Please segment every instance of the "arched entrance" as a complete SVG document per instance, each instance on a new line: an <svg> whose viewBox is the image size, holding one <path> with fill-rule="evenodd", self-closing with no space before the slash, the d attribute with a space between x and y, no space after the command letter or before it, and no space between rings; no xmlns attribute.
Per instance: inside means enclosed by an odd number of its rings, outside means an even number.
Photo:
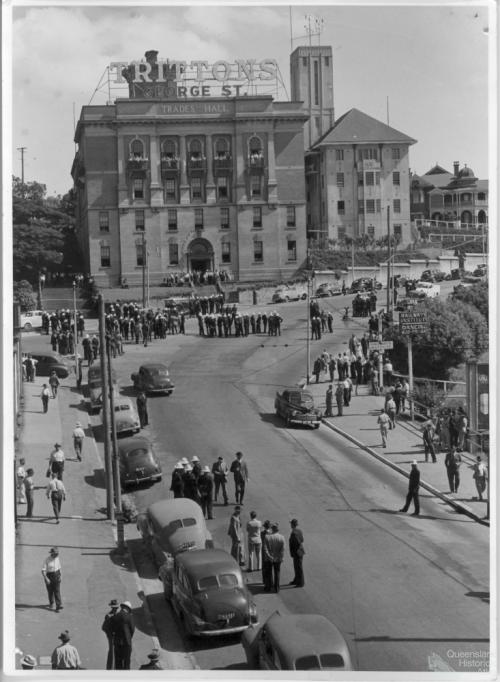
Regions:
<svg viewBox="0 0 500 682"><path fill-rule="evenodd" d="M484 210L480 210L478 213L477 220L479 224L485 224L487 223L487 219L486 214Z"/></svg>
<svg viewBox="0 0 500 682"><path fill-rule="evenodd" d="M188 270L191 271L205 272L208 270L214 270L214 252L212 246L208 240L201 238L196 238L191 241L187 249Z"/></svg>
<svg viewBox="0 0 500 682"><path fill-rule="evenodd" d="M461 217L461 223L464 224L472 224L472 213L467 210L462 212Z"/></svg>

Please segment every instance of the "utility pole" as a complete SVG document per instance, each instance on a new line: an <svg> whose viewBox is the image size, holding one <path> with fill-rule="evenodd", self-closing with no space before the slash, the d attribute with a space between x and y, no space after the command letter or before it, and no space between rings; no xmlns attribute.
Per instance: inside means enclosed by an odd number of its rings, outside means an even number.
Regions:
<svg viewBox="0 0 500 682"><path fill-rule="evenodd" d="M306 356L307 354L306 363L306 385L310 385L310 335L311 318L310 301L310 291L311 279L308 275L307 284L307 298L306 296L307 309L306 326L307 324L306 333Z"/></svg>
<svg viewBox="0 0 500 682"><path fill-rule="evenodd" d="M24 154L27 149L27 147L20 147L16 149L21 152L21 172L22 194L23 199L25 195L24 180Z"/></svg>
<svg viewBox="0 0 500 682"><path fill-rule="evenodd" d="M145 231L143 231L142 236L142 299L143 309L147 308L146 307L146 246Z"/></svg>
<svg viewBox="0 0 500 682"><path fill-rule="evenodd" d="M78 387L79 366L78 351L78 341L77 318L76 293L76 288L77 284L75 279L73 282L73 297L74 319L74 341L75 363L75 374Z"/></svg>
<svg viewBox="0 0 500 682"><path fill-rule="evenodd" d="M111 356L110 337L106 337L106 348L109 392L110 420L110 426L112 449L112 470L114 490L115 516L117 524L117 542L119 551L123 551L125 545L122 509L121 490L120 472L117 443L115 406L114 402L115 396Z"/></svg>
<svg viewBox="0 0 500 682"><path fill-rule="evenodd" d="M98 300L99 312L99 329L100 351L100 364L102 387L102 394L103 428L104 432L103 436L104 444L107 511L107 518L114 522L114 504L112 466L111 458L110 437L109 398L108 375L106 365L107 356L106 351L105 326L104 315L104 304L102 294L99 294Z"/></svg>
<svg viewBox="0 0 500 682"><path fill-rule="evenodd" d="M412 337L409 333L408 340L408 356L409 384L409 396L410 414L410 418L413 423L414 417L414 413L413 392L414 388L413 375L413 365L412 342Z"/></svg>
<svg viewBox="0 0 500 682"><path fill-rule="evenodd" d="M354 238L353 236L353 239L351 243L351 250L352 270L352 281L354 282L355 277L354 272L355 253Z"/></svg>
<svg viewBox="0 0 500 682"><path fill-rule="evenodd" d="M392 299L391 294L391 241L390 218L390 208L391 207L387 206L387 227L388 249L387 274L387 313L389 317L391 310L391 303Z"/></svg>

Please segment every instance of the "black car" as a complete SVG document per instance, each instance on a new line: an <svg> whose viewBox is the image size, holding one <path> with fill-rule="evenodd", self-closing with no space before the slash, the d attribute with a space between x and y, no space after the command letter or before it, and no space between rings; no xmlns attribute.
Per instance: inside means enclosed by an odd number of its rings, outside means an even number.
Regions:
<svg viewBox="0 0 500 682"><path fill-rule="evenodd" d="M136 389L148 393L164 393L168 396L171 394L175 387L169 377L168 368L162 363L147 363L140 366L138 373L131 374L131 378Z"/></svg>
<svg viewBox="0 0 500 682"><path fill-rule="evenodd" d="M380 289L382 288L382 284L376 280L369 278L361 278L354 280L350 288L350 293L356 293Z"/></svg>
<svg viewBox="0 0 500 682"><path fill-rule="evenodd" d="M36 372L37 376L49 376L54 370L59 379L64 379L68 377L70 368L69 362L67 361L65 357L54 351L49 350L42 352L31 352L32 359L36 361Z"/></svg>

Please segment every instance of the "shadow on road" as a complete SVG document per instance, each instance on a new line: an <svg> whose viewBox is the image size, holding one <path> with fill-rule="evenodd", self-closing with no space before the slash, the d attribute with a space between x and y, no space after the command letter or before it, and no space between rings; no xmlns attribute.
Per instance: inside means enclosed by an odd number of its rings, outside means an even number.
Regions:
<svg viewBox="0 0 500 682"><path fill-rule="evenodd" d="M102 468L100 469L94 469L94 473L90 475L86 475L84 478L85 483L95 488L102 489L106 488L105 472Z"/></svg>

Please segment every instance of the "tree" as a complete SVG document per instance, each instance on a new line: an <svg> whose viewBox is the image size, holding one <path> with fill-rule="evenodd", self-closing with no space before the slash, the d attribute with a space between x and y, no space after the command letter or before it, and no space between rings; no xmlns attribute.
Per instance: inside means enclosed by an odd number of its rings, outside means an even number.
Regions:
<svg viewBox="0 0 500 682"><path fill-rule="evenodd" d="M20 304L21 310L22 312L35 309L36 305L36 300L32 286L27 280L22 280L18 282L14 282L13 289L14 300Z"/></svg>
<svg viewBox="0 0 500 682"><path fill-rule="evenodd" d="M485 317L472 306L461 301L449 301L445 302L432 298L419 304L419 309L427 312L427 331L413 335L413 362L415 375L433 379L448 379L449 370L472 358L476 358L488 348L488 327ZM407 372L407 337L400 334L398 326L393 326L388 333L388 337L394 341L394 350L393 355L396 365Z"/></svg>
<svg viewBox="0 0 500 682"><path fill-rule="evenodd" d="M488 281L486 280L469 287L465 287L461 285L456 287L451 297L454 300L461 301L474 307L488 320L489 316L488 293L489 293Z"/></svg>
<svg viewBox="0 0 500 682"><path fill-rule="evenodd" d="M60 265L63 259L64 238L60 230L41 224L32 223L31 225L22 224L13 226L13 268L14 280L27 279L34 283L38 281L39 273L54 269L54 266Z"/></svg>

